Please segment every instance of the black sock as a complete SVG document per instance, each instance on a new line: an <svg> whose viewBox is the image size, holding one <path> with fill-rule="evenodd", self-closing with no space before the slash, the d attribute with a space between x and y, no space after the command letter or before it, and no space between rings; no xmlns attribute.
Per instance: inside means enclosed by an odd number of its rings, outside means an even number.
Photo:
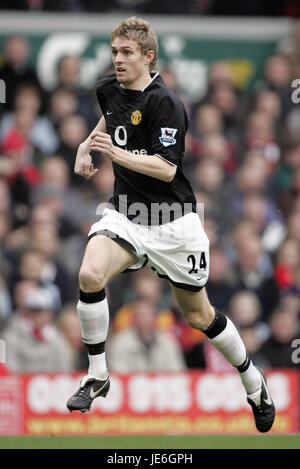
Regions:
<svg viewBox="0 0 300 469"><path fill-rule="evenodd" d="M215 317L214 319L208 328L204 331L203 332L207 337L211 339L215 337L221 333L225 328L227 323L227 317L222 313L215 308Z"/></svg>

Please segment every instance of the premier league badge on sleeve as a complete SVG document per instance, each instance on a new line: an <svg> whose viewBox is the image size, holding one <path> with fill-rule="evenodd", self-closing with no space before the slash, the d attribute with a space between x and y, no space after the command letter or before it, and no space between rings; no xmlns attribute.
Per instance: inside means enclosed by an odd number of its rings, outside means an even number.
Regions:
<svg viewBox="0 0 300 469"><path fill-rule="evenodd" d="M164 147L167 147L171 145L175 145L176 143L175 135L176 135L178 129L170 128L168 128L164 127L166 128L161 128L161 135L159 138L160 141Z"/></svg>

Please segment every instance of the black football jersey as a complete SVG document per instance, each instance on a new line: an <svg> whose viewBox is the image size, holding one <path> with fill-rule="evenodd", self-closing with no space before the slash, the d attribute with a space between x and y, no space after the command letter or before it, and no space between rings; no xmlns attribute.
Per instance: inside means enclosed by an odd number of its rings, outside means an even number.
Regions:
<svg viewBox="0 0 300 469"><path fill-rule="evenodd" d="M185 146L185 135L188 128L188 118L182 102L165 84L158 73L152 73L152 81L142 90L131 90L123 88L118 82L115 75L106 76L98 84L96 91L99 104L106 121L107 132L112 138L113 144L130 152L141 155L157 155L177 167L174 179L170 182L165 182L153 177L142 174L113 162L113 168L115 177L114 192L109 202L115 209L124 214L131 220L138 223L152 225L163 224L196 210L196 202L194 194L189 182L182 172L182 162Z"/></svg>

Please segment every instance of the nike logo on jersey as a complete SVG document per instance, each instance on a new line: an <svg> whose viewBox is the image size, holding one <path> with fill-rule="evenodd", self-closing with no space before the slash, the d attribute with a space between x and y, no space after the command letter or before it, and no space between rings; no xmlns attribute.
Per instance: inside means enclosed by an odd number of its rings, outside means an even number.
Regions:
<svg viewBox="0 0 300 469"><path fill-rule="evenodd" d="M111 111L107 111L106 114L107 115L111 115L113 113Z"/></svg>

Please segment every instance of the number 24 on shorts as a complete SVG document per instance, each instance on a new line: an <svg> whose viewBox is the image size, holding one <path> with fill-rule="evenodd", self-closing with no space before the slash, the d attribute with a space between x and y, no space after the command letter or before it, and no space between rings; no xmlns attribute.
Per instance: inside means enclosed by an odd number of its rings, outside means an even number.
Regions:
<svg viewBox="0 0 300 469"><path fill-rule="evenodd" d="M190 274L194 273L198 273L198 268L196 268L197 263L196 258L194 255L190 254L187 258L188 262L191 263L192 267L189 271L188 273ZM206 255L205 257L205 252L202 252L200 255L199 270L203 269L205 270L207 266Z"/></svg>

